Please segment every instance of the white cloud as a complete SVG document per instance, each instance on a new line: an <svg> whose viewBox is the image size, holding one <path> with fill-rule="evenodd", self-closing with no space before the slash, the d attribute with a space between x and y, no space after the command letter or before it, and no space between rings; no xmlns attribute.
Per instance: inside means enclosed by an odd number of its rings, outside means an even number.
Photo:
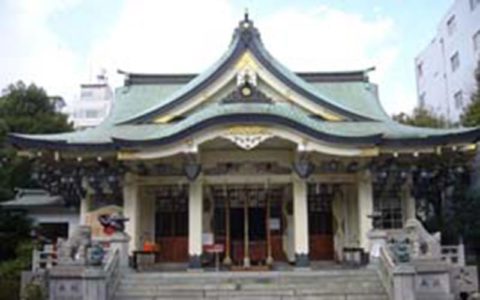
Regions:
<svg viewBox="0 0 480 300"><path fill-rule="evenodd" d="M95 68L106 67L112 76L116 69L134 72L171 72L175 73L188 72L200 72L220 57L227 48L234 27L237 21L237 17L230 2L225 0L193 1L180 0L176 1L167 1L125 0L120 15L109 36L106 40L99 42L92 50L90 61Z"/></svg>
<svg viewBox="0 0 480 300"><path fill-rule="evenodd" d="M73 6L76 1L69 1L51 0L42 2L31 0L23 0L17 1L9 0L2 4L4 18L0 24L0 35L2 39L2 47L0 47L0 84L2 89L10 83L22 80L28 83L33 82L45 88L50 95L59 94L69 99L78 86L79 74L79 61L75 54L63 44L61 40L48 28L47 21L50 15Z"/></svg>
<svg viewBox="0 0 480 300"><path fill-rule="evenodd" d="M233 31L242 14L231 0L190 1L186 0L168 1L124 0L117 19L104 39L95 41L89 53L73 53L47 26L48 18L58 12L68 13L80 0L48 0L44 1L26 0L7 0L8 18L1 21L0 34L3 38L2 43L8 47L0 47L0 84L4 86L18 79L35 82L45 87L52 94L60 94L68 98L78 93L78 84L92 72L106 67L114 85L120 85L122 77L116 74L117 69L135 72L200 72L219 58L228 47ZM380 84L383 99L388 109L400 94L392 92L404 90L399 83L393 88L392 66L398 56L399 47L392 38L395 34L394 22L378 13L373 20L368 20L359 14L338 10L327 6L319 6L309 10L290 7L273 11L264 16L256 17L253 10L254 20L269 51L289 68L295 71L320 71L361 69L376 66L377 70L372 73L372 80Z"/></svg>
<svg viewBox="0 0 480 300"><path fill-rule="evenodd" d="M372 20L366 20L362 15L338 10L325 6L321 6L309 11L290 8L276 12L260 22L264 40L269 51L291 69L305 71L335 71L365 69L372 67L377 68L370 75L372 81L380 85L381 99L388 111L395 111L399 108L395 104L399 95L393 93L392 85L394 74L393 67L399 55L399 46L395 41L395 25L392 19L386 17L378 16ZM398 83L394 88L398 90Z"/></svg>
<svg viewBox="0 0 480 300"><path fill-rule="evenodd" d="M112 29L108 39L101 41L92 49L91 62L95 69L106 66L111 76L117 68L135 72L200 72L216 60L226 50L235 26L241 17L241 12L236 11L231 1L223 0L199 1L145 1L126 0L116 24ZM274 11L262 18L253 18L269 51L290 69L297 71L321 71L363 69L375 66L377 70L372 73L372 80L379 83L381 88L389 82L391 68L398 55L398 45L393 43L391 37L395 33L393 20L379 15L373 20L366 20L362 15L336 10L324 5L310 10L289 7L281 10ZM119 77L114 75L116 84L120 83Z"/></svg>

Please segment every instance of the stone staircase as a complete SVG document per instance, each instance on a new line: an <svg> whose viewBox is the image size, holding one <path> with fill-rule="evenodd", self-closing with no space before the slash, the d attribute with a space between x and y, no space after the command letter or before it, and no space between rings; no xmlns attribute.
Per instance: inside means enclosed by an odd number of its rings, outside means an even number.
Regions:
<svg viewBox="0 0 480 300"><path fill-rule="evenodd" d="M193 273L189 272L179 273L138 273L128 272L123 275L115 296L115 300L153 300L176 299L181 300L196 299L225 300L229 299L238 300L244 299L271 300L277 299L286 300L311 300L315 299L324 300L389 300L383 287L377 271L372 269L335 269L329 270L262 272L203 272Z"/></svg>

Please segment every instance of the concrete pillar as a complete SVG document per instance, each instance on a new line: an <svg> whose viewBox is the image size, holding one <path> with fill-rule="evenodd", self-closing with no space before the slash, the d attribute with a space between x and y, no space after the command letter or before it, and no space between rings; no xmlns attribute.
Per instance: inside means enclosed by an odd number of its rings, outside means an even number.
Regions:
<svg viewBox="0 0 480 300"><path fill-rule="evenodd" d="M309 241L308 218L307 188L306 181L294 176L293 183L293 212L294 234L295 263L297 267L309 267Z"/></svg>
<svg viewBox="0 0 480 300"><path fill-rule="evenodd" d="M91 197L92 197L90 193L86 193L85 197L80 201L80 224L78 225L85 225L86 223L86 214L90 211L91 203Z"/></svg>
<svg viewBox="0 0 480 300"><path fill-rule="evenodd" d="M415 199L411 194L410 186L407 183L402 190L402 196L401 201L402 199L403 217L404 225L406 221L413 218L416 218L416 206Z"/></svg>
<svg viewBox="0 0 480 300"><path fill-rule="evenodd" d="M135 250L139 250L140 246L139 235L138 237L139 225L139 188L137 183L133 174L126 174L125 177L123 189L124 211L124 216L129 219L126 223L125 231L131 239L129 243L129 250L130 254Z"/></svg>
<svg viewBox="0 0 480 300"><path fill-rule="evenodd" d="M188 209L189 216L189 238L188 242L189 248L189 268L194 269L201 268L202 240L202 225L203 203L203 188L202 181L198 178L189 184L189 211Z"/></svg>
<svg viewBox="0 0 480 300"><path fill-rule="evenodd" d="M334 221L333 223L334 247L335 259L341 261L342 261L343 257L343 249L345 245L345 232L346 206L346 201L345 197L340 196L340 193L336 193L332 203L332 213ZM342 190L341 195L345 195L345 191Z"/></svg>
<svg viewBox="0 0 480 300"><path fill-rule="evenodd" d="M147 195L143 190L140 193L141 204L139 208L139 214L141 217L139 220L139 240L141 246L145 241L154 242L155 238L155 199L151 195Z"/></svg>
<svg viewBox="0 0 480 300"><path fill-rule="evenodd" d="M369 242L368 233L373 229L371 216L373 212L373 194L372 179L371 174L368 170L363 172L359 173L358 180L358 213L359 241L359 246L364 249L365 252L368 252L370 248Z"/></svg>

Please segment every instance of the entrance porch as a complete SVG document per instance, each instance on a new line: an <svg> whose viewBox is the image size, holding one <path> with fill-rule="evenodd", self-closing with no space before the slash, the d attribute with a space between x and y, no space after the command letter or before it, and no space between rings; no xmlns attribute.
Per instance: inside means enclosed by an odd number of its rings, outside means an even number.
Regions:
<svg viewBox="0 0 480 300"><path fill-rule="evenodd" d="M360 181L357 174L338 174L334 176L315 175L306 182L294 174L282 175L265 175L251 174L221 177L205 175L191 183L164 178L129 176L130 184L126 186L124 194L124 214L131 220L127 225L127 232L132 238L130 245L131 253L143 249L145 244L153 242L158 248L155 263L188 263L190 268L213 266L216 257L205 252L206 247L211 244L222 245L223 250L219 255L219 260L224 266L246 268L264 266L272 267L274 263L294 264L299 267L308 267L311 261L328 261L343 262L343 249L356 249L364 253L369 252L367 234L371 228L372 194L370 182Z"/></svg>

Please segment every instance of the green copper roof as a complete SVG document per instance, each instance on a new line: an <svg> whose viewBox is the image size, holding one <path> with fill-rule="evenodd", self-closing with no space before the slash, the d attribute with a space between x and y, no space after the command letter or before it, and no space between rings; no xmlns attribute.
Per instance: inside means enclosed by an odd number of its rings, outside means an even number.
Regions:
<svg viewBox="0 0 480 300"><path fill-rule="evenodd" d="M184 87L184 84L164 84L160 85L138 85L124 86L116 89L115 94L115 99L112 111L110 115L106 120L106 123L112 124L119 123L128 118L134 115L140 114L145 111L167 100L169 96L175 93L180 89Z"/></svg>
<svg viewBox="0 0 480 300"><path fill-rule="evenodd" d="M394 121L336 122L323 121L308 115L302 110L290 104L239 103L233 104L221 104L217 103L195 113L183 120L170 124L140 124L116 125L104 124L95 128L77 132L52 135L18 135L18 137L25 139L51 141L63 141L71 145L80 144L84 145L93 144L108 144L117 140L132 141L153 141L167 138L192 129L196 126L218 117L233 116L241 114L265 116L275 116L299 125L306 129L332 136L342 138L363 138L378 135L385 139L419 139L445 135L471 132L472 128L456 129L438 129L420 128L398 124ZM265 124L269 126L283 126L272 124ZM234 122L229 125L239 125Z"/></svg>
<svg viewBox="0 0 480 300"><path fill-rule="evenodd" d="M418 128L402 125L392 121L384 111L379 101L375 85L368 82L365 72L332 73L323 78L320 73L307 75L308 81L289 70L273 58L263 46L258 33L252 22L246 18L236 30L233 41L225 54L206 71L190 80L188 76L178 76L169 81L167 77L158 76L139 75L126 81L126 85L116 90L116 99L110 115L102 124L95 128L71 133L44 135L11 135L11 142L18 147L40 147L60 148L71 145L81 147L106 147L110 149L118 149L125 146L132 147L160 143L164 144L176 142L195 134L199 131L225 125L233 125L256 122L269 126L285 127L318 140L343 144L355 143L359 144L399 146L436 145L444 145L453 141L458 143L475 142L480 136L479 129L464 128L460 129L434 129ZM151 121L159 115L185 103L200 93L232 66L245 51L250 51L263 67L291 90L303 96L306 100L344 117L348 121L338 122L325 121L292 104L268 99L263 103L241 99L241 102L229 103L207 103L187 114L183 115L184 119L164 124L156 124ZM162 84L154 81L159 79L163 80Z"/></svg>
<svg viewBox="0 0 480 300"><path fill-rule="evenodd" d="M370 116L378 120L390 120L390 118L383 109L383 108L378 98L376 89L377 89L376 85L368 82L360 82L327 82L309 83L314 89L341 104L344 106L349 107L360 113Z"/></svg>
<svg viewBox="0 0 480 300"><path fill-rule="evenodd" d="M19 189L16 194L14 199L4 202L0 203L0 206L3 206L5 208L21 208L44 207L52 207L56 206L63 207L64 203L60 196L56 196L50 195L47 191L39 189Z"/></svg>

